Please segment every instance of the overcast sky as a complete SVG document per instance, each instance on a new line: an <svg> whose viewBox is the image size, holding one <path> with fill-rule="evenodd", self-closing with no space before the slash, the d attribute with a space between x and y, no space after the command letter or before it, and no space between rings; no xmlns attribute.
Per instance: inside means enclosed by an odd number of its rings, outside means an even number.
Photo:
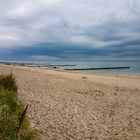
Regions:
<svg viewBox="0 0 140 140"><path fill-rule="evenodd" d="M140 0L72 0L1 0L0 3L0 60L44 60L67 59L112 59L121 59L125 60L129 59L136 60L134 59L140 60Z"/></svg>

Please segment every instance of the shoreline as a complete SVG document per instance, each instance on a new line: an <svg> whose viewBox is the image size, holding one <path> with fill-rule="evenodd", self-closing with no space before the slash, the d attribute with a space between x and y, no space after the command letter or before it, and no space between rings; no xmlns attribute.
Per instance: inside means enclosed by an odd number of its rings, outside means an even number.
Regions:
<svg viewBox="0 0 140 140"><path fill-rule="evenodd" d="M113 70L126 69L130 68L130 66L126 67L119 66L115 67L116 66L112 67L107 67L103 68L105 67L96 68L86 68L88 69L98 69L94 71L94 70L92 72L87 70L87 72L85 67L85 71L84 68L79 69L77 68L62 68L64 66L77 66L75 65L62 65L62 66L61 68L61 65L57 65L49 64L49 62L46 66L40 65L36 65L36 64L32 62L33 63L26 63L22 62L24 63L12 62L13 63L7 62L0 62L0 65L15 66L20 66L32 68L46 69L46 70L48 69L62 71L72 72L76 73L74 72L89 74L105 75L110 76L110 75L114 76L127 77L134 77L138 78L136 77L140 78L140 75L139 74L129 73L131 74L117 73L119 74L102 72L101 73L99 72L99 73L95 71L101 71L104 70L102 71L106 70L104 71Z"/></svg>
<svg viewBox="0 0 140 140"><path fill-rule="evenodd" d="M27 69L25 68L32 70L30 69L35 70L47 70L45 71L49 70L61 72L70 73L74 73L79 74L77 73L82 74L92 75L105 76L118 77L122 78L120 77L129 78L133 78L140 79L140 75L135 75L121 74L117 74L103 73L98 73L93 71L93 72L84 71L80 71L79 69L79 71L69 70L59 68L47 67L32 66L25 65L15 64L7 64L9 65L5 64L1 64L0 62L0 66L5 66L10 67L8 66L15 67L16 67L20 69Z"/></svg>

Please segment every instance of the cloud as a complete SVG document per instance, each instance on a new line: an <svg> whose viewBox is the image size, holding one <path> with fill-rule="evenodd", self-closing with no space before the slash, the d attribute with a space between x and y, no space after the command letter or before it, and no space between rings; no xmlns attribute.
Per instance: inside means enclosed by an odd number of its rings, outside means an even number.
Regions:
<svg viewBox="0 0 140 140"><path fill-rule="evenodd" d="M17 52L23 55L22 51L26 52L23 58L28 55L28 58L39 58L44 59L49 57L58 58L69 58L70 56L74 58L82 57L107 56L115 56L117 49L117 55L119 58L119 53L123 55L127 57L138 55L137 50L140 46L140 17L139 19L140 11L140 4L139 0L120 0L116 1L108 0L70 0L72 1L66 0L26 0L22 1L16 0L9 1L5 0L0 2L0 54L3 54L2 58L19 58ZM133 50L137 53L131 53L130 51L133 46L138 46ZM5 55L10 51L11 51L11 55ZM54 52L59 52L59 56L57 53ZM120 53L120 52L124 51L124 53Z"/></svg>

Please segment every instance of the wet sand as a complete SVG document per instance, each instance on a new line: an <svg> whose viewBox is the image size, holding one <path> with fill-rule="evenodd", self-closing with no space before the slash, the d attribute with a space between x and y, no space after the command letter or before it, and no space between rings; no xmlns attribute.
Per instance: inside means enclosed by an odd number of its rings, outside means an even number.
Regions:
<svg viewBox="0 0 140 140"><path fill-rule="evenodd" d="M7 65L0 64L0 74L4 74L12 72L15 75L17 82L19 88L18 93L19 100L25 105L29 104L29 107L27 115L30 117L31 122L31 126L41 130L43 135L42 139L45 140L108 140L140 140L140 77L118 76L113 75L95 74L65 71L61 70L49 69L31 68L23 66L19 66Z"/></svg>

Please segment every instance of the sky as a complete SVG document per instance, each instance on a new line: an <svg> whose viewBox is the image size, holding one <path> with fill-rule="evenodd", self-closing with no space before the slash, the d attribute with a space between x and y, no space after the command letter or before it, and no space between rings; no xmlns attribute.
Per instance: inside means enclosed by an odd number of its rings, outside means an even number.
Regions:
<svg viewBox="0 0 140 140"><path fill-rule="evenodd" d="M0 3L0 60L33 60L37 61L50 60L95 60L140 60L140 0L119 0L115 1L111 0L23 0L1 0Z"/></svg>

